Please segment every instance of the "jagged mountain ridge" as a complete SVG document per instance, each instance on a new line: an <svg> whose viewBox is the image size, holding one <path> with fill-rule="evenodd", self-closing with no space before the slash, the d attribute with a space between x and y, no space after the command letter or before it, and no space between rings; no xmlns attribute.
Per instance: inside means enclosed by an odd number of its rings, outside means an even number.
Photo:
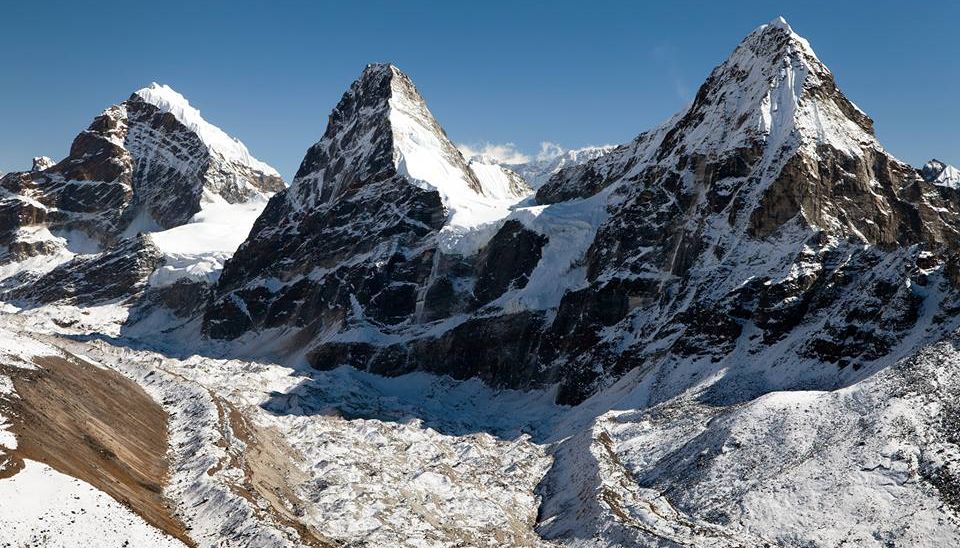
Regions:
<svg viewBox="0 0 960 548"><path fill-rule="evenodd" d="M477 152L468 147L462 147L461 151L471 164L482 165L498 165L503 172L520 178L533 190L538 189L562 169L580 165L597 158L616 148L614 145L588 146L575 149L565 149L557 144L545 142L541 144L541 150L534 159L518 163L513 158L501 159L498 155L485 152Z"/></svg>
<svg viewBox="0 0 960 548"><path fill-rule="evenodd" d="M506 167L516 172L528 182L532 188L538 189L542 186L561 170L583 164L600 157L616 148L612 145L590 146L573 149L564 149L556 145L544 144L541 151L534 160L519 164L505 164Z"/></svg>
<svg viewBox="0 0 960 548"><path fill-rule="evenodd" d="M112 245L124 237L140 231L161 230L186 223L210 200L219 200L234 203L266 196L284 187L283 181L273 169L249 156L242 144L229 138L221 131L203 120L184 98L167 86L155 84L131 94L129 99L107 109L75 138L68 157L52 165L42 158L35 160L33 171L7 174L0 182L4 194L0 207L9 221L0 228L0 243L6 246L3 262L16 262L35 255L50 255L61 251L86 253ZM57 238L51 231L67 236ZM72 243L87 240L83 246Z"/></svg>
<svg viewBox="0 0 960 548"><path fill-rule="evenodd" d="M847 364L880 359L915 327L916 297L904 282L916 268L874 275L870 266L898 248L907 262L922 259L904 246L922 243L944 265L955 241L958 204L925 184L915 171L888 155L873 136L872 121L843 95L808 43L779 18L751 33L705 82L692 105L661 127L591 161L562 170L537 191L538 207L518 207L472 227L455 221L457 204L441 193L431 197L390 183L391 211L411 212L365 225L344 212L384 208L385 192L374 193L370 183L385 181L393 174L389 141L356 141L390 133L346 125L346 115L358 97L387 96L362 76L335 111L325 138L310 150L288 198L276 199L222 277L215 306L205 314L206 332L216 338L232 338L265 330L294 328L298 349L309 340L308 360L319 368L347 364L391 375L421 368L461 377L478 376L497 386L528 387L559 383L561 402L576 403L635 367L665 367L675 359L727 359L748 330L759 328L760 341L740 342L756 353L765 353L793 332L807 330L812 343L789 342L773 362L799 360L817 382L840 383ZM857 291L902 302L883 311L872 304L845 320L836 310L851 305L838 284L857 261L865 262ZM548 244L562 241L563 222L578 219L587 246L558 261ZM527 285L538 276L552 276L559 290L545 298L540 286ZM310 221L289 221L320 202L325 213L309 213ZM316 246L305 245L304 227L318 228ZM880 335L861 326L864 322L885 322ZM313 258L276 251L318 249ZM471 245L447 246L452 232ZM499 348L480 348L477 341L500 340ZM335 146L369 155L340 156ZM458 161L454 180L469 181ZM436 157L455 157L447 142ZM425 124L435 136L443 133L432 119ZM344 181L358 182L345 201ZM814 328L816 314L834 319ZM774 382L798 382L801 373ZM343 179L345 165L358 177Z"/></svg>
<svg viewBox="0 0 960 548"><path fill-rule="evenodd" d="M939 160L933 159L923 166L920 171L923 178L928 182L943 186L954 188L960 187L960 170Z"/></svg>

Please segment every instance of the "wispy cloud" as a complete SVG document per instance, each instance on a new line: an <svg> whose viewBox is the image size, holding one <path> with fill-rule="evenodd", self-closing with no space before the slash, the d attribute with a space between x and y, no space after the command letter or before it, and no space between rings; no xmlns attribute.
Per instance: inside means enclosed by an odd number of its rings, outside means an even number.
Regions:
<svg viewBox="0 0 960 548"><path fill-rule="evenodd" d="M681 73L680 65L677 61L677 57L675 47L663 44L655 47L651 53L652 57L663 66L667 74L667 79L671 82L674 92L679 100L685 103L691 101L692 97L691 88L683 77Z"/></svg>
<svg viewBox="0 0 960 548"><path fill-rule="evenodd" d="M518 150L514 143L505 143L499 144L487 142L478 144L458 144L457 146L466 159L479 156L498 163L509 164L516 164L530 162L530 156Z"/></svg>
<svg viewBox="0 0 960 548"><path fill-rule="evenodd" d="M553 142L545 141L540 143L540 150L536 157L537 161L548 161L558 157L565 153L565 149L561 146Z"/></svg>

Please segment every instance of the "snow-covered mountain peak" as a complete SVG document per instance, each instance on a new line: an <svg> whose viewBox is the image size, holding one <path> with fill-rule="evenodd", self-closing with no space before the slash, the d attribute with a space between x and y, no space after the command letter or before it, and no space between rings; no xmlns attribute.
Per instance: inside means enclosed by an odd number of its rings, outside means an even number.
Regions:
<svg viewBox="0 0 960 548"><path fill-rule="evenodd" d="M588 146L575 149L566 149L554 143L545 142L541 144L541 149L534 160L518 164L505 164L506 167L514 171L524 178L532 188L537 189L544 185L549 179L563 169L579 165L603 156L616 148L612 145Z"/></svg>
<svg viewBox="0 0 960 548"><path fill-rule="evenodd" d="M35 256L51 257L43 263L45 268L80 254L86 255L104 251L139 233L167 231L187 225L197 228L215 214L228 225L224 232L246 233L241 219L250 218L249 210L259 211L270 195L286 187L274 169L253 158L242 144L203 119L184 97L168 86L155 84L131 94L127 99L104 110L72 142L68 156L57 163L46 157L35 158L31 169L8 180L0 207L16 211L28 206L30 213L10 216L15 220L0 229L0 264L18 263ZM183 239L199 247L198 231ZM212 249L220 253L229 243L217 243Z"/></svg>
<svg viewBox="0 0 960 548"><path fill-rule="evenodd" d="M781 28L792 32L792 29L789 24L783 16L778 16L770 21L766 26Z"/></svg>
<svg viewBox="0 0 960 548"><path fill-rule="evenodd" d="M279 177L279 173L274 168L252 156L245 145L238 139L231 137L220 128L206 121L201 115L200 111L191 105L184 96L169 86L153 82L147 87L137 90L130 99L139 99L175 116L182 124L197 134L210 151L221 154L225 159L256 169L267 175Z"/></svg>
<svg viewBox="0 0 960 548"><path fill-rule="evenodd" d="M367 66L333 111L323 138L309 150L299 170L288 198L295 209L308 209L358 190L365 182L377 182L396 175L413 186L438 193L451 225L464 226L485 222L502 217L507 206L530 192L525 185L512 179L509 174L494 173L492 177L482 177L470 167L436 120L410 78L391 64L373 64Z"/></svg>
<svg viewBox="0 0 960 548"><path fill-rule="evenodd" d="M799 152L812 159L837 151L845 157L859 157L867 150L879 152L883 150L874 135L872 120L841 93L831 72L818 58L807 40L798 35L783 19L778 19L757 28L744 38L728 57L710 73L691 104L658 128L641 134L633 141L569 174L549 181L538 192L538 201L546 203L589 194L623 177L633 178L655 165L661 171L689 165L692 158L719 165L752 164L756 171L750 179L762 182L757 191L778 177L786 161Z"/></svg>
<svg viewBox="0 0 960 548"><path fill-rule="evenodd" d="M797 33L794 30L784 17L779 16L765 24L759 26L744 39L744 43L750 42L752 37L756 36L760 37L767 34L785 34L789 39L787 45L800 48L807 54L817 59L817 57L808 40Z"/></svg>
<svg viewBox="0 0 960 548"><path fill-rule="evenodd" d="M33 158L32 163L31 171L42 171L51 167L55 165L56 161L46 156L38 156Z"/></svg>
<svg viewBox="0 0 960 548"><path fill-rule="evenodd" d="M797 41L807 48L809 48L809 42L804 38L796 33L791 26L783 16L778 16L766 24L760 26L752 32L755 33L762 33L776 30L783 31L789 34L793 40Z"/></svg>
<svg viewBox="0 0 960 548"><path fill-rule="evenodd" d="M807 40L795 33L785 20L781 18L759 27L741 42L726 61L715 69L700 90L696 99L681 121L681 126L693 125L685 136L687 150L719 155L762 141L769 150L805 145L812 149L825 143L853 155L864 146L879 147L873 135L872 121L840 93L828 68L821 63Z"/></svg>
<svg viewBox="0 0 960 548"><path fill-rule="evenodd" d="M434 188L449 200L456 200L465 195L486 194L480 182L467 166L459 150L450 142L442 128L435 119L409 77L392 65L388 65L391 95L389 101L390 112L389 116L394 145L394 160L399 172L407 176L416 183Z"/></svg>
<svg viewBox="0 0 960 548"><path fill-rule="evenodd" d="M956 188L960 188L960 170L953 166L936 159L931 160L921 168L921 175L925 181L938 185Z"/></svg>

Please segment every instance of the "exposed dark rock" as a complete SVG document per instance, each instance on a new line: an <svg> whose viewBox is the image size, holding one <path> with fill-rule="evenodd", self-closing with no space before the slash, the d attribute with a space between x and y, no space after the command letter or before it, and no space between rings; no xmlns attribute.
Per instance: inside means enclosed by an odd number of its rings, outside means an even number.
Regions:
<svg viewBox="0 0 960 548"><path fill-rule="evenodd" d="M512 220L507 222L503 226L480 253L477 262L478 273L474 294L478 304L485 304L497 298L512 288L523 288L529 280L529 276L540 260L543 248L547 242L547 238L524 227L520 222Z"/></svg>
<svg viewBox="0 0 960 548"><path fill-rule="evenodd" d="M442 196L411 182L395 164L389 100L397 92L416 105L423 102L393 67L370 67L335 108L323 139L308 151L292 189L277 195L221 278L204 322L206 334L228 339L274 327L295 328L299 341L307 341L315 367L346 364L389 375L415 370L479 377L494 385L521 388L559 383L558 401L575 405L637 366L669 390L687 385L673 378L677 360L707 364L761 354L778 344L784 362L822 362L825 378L884 357L916 334L928 294L922 289L944 276L959 286L955 255L960 252L960 193L944 185L935 185L885 152L874 137L872 120L843 96L828 69L786 24L773 24L752 33L702 85L690 107L666 124L592 161L560 171L536 192L539 205L592 198L562 206L606 205L605 214L586 253L570 264L568 291L546 310L502 310L496 301L509 290L522 295L550 240L565 236L535 232L510 219L474 257L459 257L442 252L437 240L447 221ZM355 343L358 331L384 335ZM423 123L446 141L432 117Z"/></svg>
<svg viewBox="0 0 960 548"><path fill-rule="evenodd" d="M13 290L4 295L5 299L44 304L54 302L79 303L90 305L121 299L127 299L139 293L145 286L149 275L164 262L164 257L148 237L142 235L125 241L101 254L90 256L79 256L57 267L30 284Z"/></svg>
<svg viewBox="0 0 960 548"><path fill-rule="evenodd" d="M230 159L204 143L200 135L188 127L173 114L162 110L142 97L140 91L120 104L108 108L74 139L68 157L54 164L49 159L37 158L32 171L9 174L0 179L0 186L10 193L0 199L0 263L19 260L27 254L54 253L63 245L51 239L41 244L18 233L19 228L44 229L55 234L79 233L104 248L115 245L125 236L141 230L166 229L184 224L200 210L201 196L206 190L232 203L249 200L256 195L281 190L285 186L280 178L243 162Z"/></svg>

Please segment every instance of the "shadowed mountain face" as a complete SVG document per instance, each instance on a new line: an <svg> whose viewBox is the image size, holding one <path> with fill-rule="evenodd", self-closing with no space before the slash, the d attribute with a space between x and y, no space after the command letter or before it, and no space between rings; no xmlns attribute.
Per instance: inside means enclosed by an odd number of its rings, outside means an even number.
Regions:
<svg viewBox="0 0 960 548"><path fill-rule="evenodd" d="M504 206L519 199L526 186L514 184L495 189L484 185L443 132L406 75L390 65L370 65L334 109L324 138L309 150L290 189L275 196L232 261L228 262L217 287L215 301L205 315L204 330L211 337L232 339L253 331L293 328L297 334L288 342L291 349L307 348L308 359L319 367L335 366L341 361L364 367L370 359L381 360L371 367L389 373L417 369L424 358L392 350L382 353L377 342L347 342L368 335L373 339L395 337L406 330L425 332L431 322L466 314L514 287L522 287L545 240L517 223L505 227L487 244L484 258L494 254L496 263L480 257L441 252L444 242L461 234L440 233L453 227L467 231L479 220L495 221L510 211ZM506 363L516 355L506 351L494 359ZM513 246L517 241L524 247L499 253L493 248ZM439 360L436 371L443 370L445 360ZM477 366L490 366L489 359Z"/></svg>
<svg viewBox="0 0 960 548"><path fill-rule="evenodd" d="M872 120L845 97L809 45L780 18L753 31L702 85L692 105L662 126L591 161L562 170L536 191L537 206L518 202L496 216L464 222L462 213L486 191L450 143L407 77L391 66L370 66L337 105L323 139L309 150L292 188L274 198L242 248L227 265L203 322L206 335L219 339L283 336L278 352L303 356L318 369L346 364L388 375L423 369L462 378L477 376L496 386L526 388L559 383L558 402L577 403L635 367L653 372L655 398L672 396L688 382L671 373L677 360L702 362L704 374L734 364L750 379L741 395L718 391L717 399L749 397L749 393L803 383L831 386L847 382L856 371L941 332L935 309L948 310L954 287L928 292L930 276L953 272L960 207L951 189L932 184L884 151L873 134ZM767 375L782 363L791 374ZM420 133L406 131L413 119Z"/></svg>

